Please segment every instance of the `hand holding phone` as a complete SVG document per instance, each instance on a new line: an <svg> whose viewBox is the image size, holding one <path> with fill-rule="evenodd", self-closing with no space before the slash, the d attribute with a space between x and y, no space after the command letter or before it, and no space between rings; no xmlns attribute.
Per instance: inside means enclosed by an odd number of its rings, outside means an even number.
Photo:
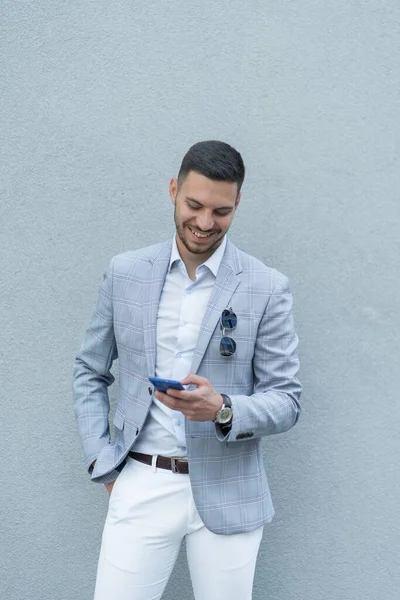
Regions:
<svg viewBox="0 0 400 600"><path fill-rule="evenodd" d="M167 389L172 388L172 389L183 390L185 389L180 382L176 380L166 379L155 377L149 377L149 380L153 385L156 390L165 393Z"/></svg>

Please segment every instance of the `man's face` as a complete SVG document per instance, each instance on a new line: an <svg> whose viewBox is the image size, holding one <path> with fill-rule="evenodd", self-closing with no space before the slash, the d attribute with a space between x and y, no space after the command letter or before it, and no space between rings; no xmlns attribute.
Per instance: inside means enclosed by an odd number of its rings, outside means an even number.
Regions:
<svg viewBox="0 0 400 600"><path fill-rule="evenodd" d="M175 208L174 214L177 236L177 243L181 254L198 255L204 261L212 254L221 243L224 236L231 224L234 214L239 203L240 197L237 193L237 183L212 180L192 170L183 182L179 190L177 180L173 178L170 183L170 195Z"/></svg>

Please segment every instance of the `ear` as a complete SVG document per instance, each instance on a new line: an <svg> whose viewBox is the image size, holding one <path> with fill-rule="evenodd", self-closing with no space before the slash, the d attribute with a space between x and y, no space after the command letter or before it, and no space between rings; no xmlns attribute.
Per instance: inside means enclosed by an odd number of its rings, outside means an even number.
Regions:
<svg viewBox="0 0 400 600"><path fill-rule="evenodd" d="M178 183L176 178L172 178L170 181L169 187L169 191L172 203L175 205L176 198L178 189Z"/></svg>
<svg viewBox="0 0 400 600"><path fill-rule="evenodd" d="M241 192L239 192L236 199L235 204L235 212L238 207L241 199Z"/></svg>

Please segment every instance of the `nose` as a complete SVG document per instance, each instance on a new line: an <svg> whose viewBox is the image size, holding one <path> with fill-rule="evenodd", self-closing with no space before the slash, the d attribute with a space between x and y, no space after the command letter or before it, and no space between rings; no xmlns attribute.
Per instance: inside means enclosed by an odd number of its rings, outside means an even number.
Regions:
<svg viewBox="0 0 400 600"><path fill-rule="evenodd" d="M197 225L200 230L205 231L209 231L213 229L214 224L214 220L213 216L211 212L204 211L201 215L198 215L197 221Z"/></svg>

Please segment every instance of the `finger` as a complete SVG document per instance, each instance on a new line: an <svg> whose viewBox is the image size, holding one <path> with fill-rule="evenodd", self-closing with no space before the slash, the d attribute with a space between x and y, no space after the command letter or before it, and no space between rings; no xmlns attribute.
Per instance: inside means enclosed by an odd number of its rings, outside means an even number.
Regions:
<svg viewBox="0 0 400 600"><path fill-rule="evenodd" d="M176 402L174 399L166 397L168 398L166 399L159 399L164 405L173 410L178 410L176 407Z"/></svg>
<svg viewBox="0 0 400 600"><path fill-rule="evenodd" d="M193 391L185 390L178 390L174 388L168 388L166 391L166 395L170 397L170 398L174 398L178 400L183 400L188 401L192 400L193 396Z"/></svg>
<svg viewBox="0 0 400 600"><path fill-rule="evenodd" d="M166 393L158 391L155 391L154 393L154 397L158 400L164 403L169 402L170 400L169 396Z"/></svg>
<svg viewBox="0 0 400 600"><path fill-rule="evenodd" d="M173 401L173 397L164 392L156 391L155 391L154 395L156 399L166 404L171 402Z"/></svg>
<svg viewBox="0 0 400 600"><path fill-rule="evenodd" d="M174 410L177 410L182 411L182 408L184 408L185 404L183 400L162 392L157 391L155 394L155 397L164 404L170 408Z"/></svg>
<svg viewBox="0 0 400 600"><path fill-rule="evenodd" d="M172 398L174 397L179 398L179 396L175 396L175 393L179 393L181 392L172 388L168 388L165 392L157 391L157 389L154 393L154 396L158 399L162 401L168 400L168 398Z"/></svg>

